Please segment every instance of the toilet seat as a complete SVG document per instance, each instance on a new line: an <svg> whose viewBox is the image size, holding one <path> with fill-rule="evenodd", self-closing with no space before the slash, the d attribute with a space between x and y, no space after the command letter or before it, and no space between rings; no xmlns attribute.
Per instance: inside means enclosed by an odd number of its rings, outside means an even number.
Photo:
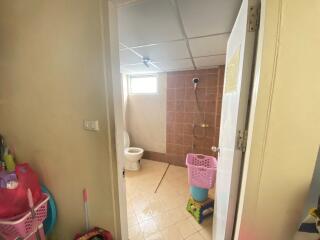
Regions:
<svg viewBox="0 0 320 240"><path fill-rule="evenodd" d="M124 145L125 165L125 169L127 170L136 171L140 169L140 159L142 158L144 151L144 149L135 147L130 147L130 139L128 134L125 130L124 135Z"/></svg>
<svg viewBox="0 0 320 240"><path fill-rule="evenodd" d="M130 147L126 148L125 149L125 154L133 156L142 154L144 151L142 148Z"/></svg>

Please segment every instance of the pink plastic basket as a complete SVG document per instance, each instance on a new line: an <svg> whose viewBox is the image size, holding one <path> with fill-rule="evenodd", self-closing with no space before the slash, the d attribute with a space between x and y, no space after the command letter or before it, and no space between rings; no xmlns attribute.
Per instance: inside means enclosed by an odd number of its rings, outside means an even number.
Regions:
<svg viewBox="0 0 320 240"><path fill-rule="evenodd" d="M40 226L39 224L38 231L40 236L41 237L39 238L44 240L45 238L46 240L44 230L43 228L43 224L41 224ZM28 236L23 239L25 240L37 240L37 236L36 232L32 232L32 233L28 235Z"/></svg>
<svg viewBox="0 0 320 240"><path fill-rule="evenodd" d="M0 235L1 235L7 240L11 240L15 239L19 237L21 238L25 238L30 239L28 237L36 228L36 227L40 226L47 216L47 203L49 199L49 195L45 194L44 193L43 199L35 208L36 215L36 219L32 219L31 211L28 211L28 212L11 219L0 220Z"/></svg>
<svg viewBox="0 0 320 240"><path fill-rule="evenodd" d="M189 185L195 186L197 187L209 189L213 187L215 185L217 166L217 161L215 157L198 154L196 154L188 153L186 159L186 164L188 168L188 179Z"/></svg>

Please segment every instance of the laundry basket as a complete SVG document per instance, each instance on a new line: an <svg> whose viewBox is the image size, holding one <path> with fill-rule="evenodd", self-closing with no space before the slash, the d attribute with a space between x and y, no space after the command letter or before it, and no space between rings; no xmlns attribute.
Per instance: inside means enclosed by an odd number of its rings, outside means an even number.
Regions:
<svg viewBox="0 0 320 240"><path fill-rule="evenodd" d="M188 179L189 185L207 189L214 187L216 178L217 165L217 161L215 157L198 154L196 154L188 153L186 159L186 164L188 168Z"/></svg>
<svg viewBox="0 0 320 240"><path fill-rule="evenodd" d="M33 219L31 212L32 211L29 211L16 217L8 219L2 220L0 218L0 235L4 237L4 239L9 240L13 240L19 237L20 238L25 238L29 236L36 228L36 227L40 226L47 216L47 203L49 199L49 195L45 194L43 196L43 200L36 206L35 207L36 219Z"/></svg>

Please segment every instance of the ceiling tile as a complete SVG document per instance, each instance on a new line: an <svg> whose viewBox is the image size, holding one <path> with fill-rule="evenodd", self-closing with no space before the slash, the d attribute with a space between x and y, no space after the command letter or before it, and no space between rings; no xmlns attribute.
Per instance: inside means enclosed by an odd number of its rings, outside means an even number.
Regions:
<svg viewBox="0 0 320 240"><path fill-rule="evenodd" d="M148 67L146 67L143 63L139 63L139 64L126 65L122 65L121 68L122 73L133 74L140 74L151 73L160 72L161 70L151 65Z"/></svg>
<svg viewBox="0 0 320 240"><path fill-rule="evenodd" d="M145 1L139 1L136 3L127 5L120 7L118 11L119 31L120 41L129 47L146 45L149 44L172 40L183 39L183 37L175 11L170 0L149 0Z"/></svg>
<svg viewBox="0 0 320 240"><path fill-rule="evenodd" d="M197 67L198 68L207 68L220 65L225 65L225 61L226 57L225 55L219 55L217 56L212 56L204 57L194 58L195 64Z"/></svg>
<svg viewBox="0 0 320 240"><path fill-rule="evenodd" d="M234 23L241 5L242 0L182 0L178 0L180 10L184 26L188 37L194 37L207 35L227 32L231 32Z"/></svg>
<svg viewBox="0 0 320 240"><path fill-rule="evenodd" d="M193 57L199 57L213 55L224 54L226 53L227 43L229 36L229 34L222 34L224 35L220 35L208 37L199 38L191 39L189 41L190 46Z"/></svg>
<svg viewBox="0 0 320 240"><path fill-rule="evenodd" d="M144 0L116 0L116 2L118 5L119 6L127 5L143 1Z"/></svg>
<svg viewBox="0 0 320 240"><path fill-rule="evenodd" d="M128 48L125 46L125 45L120 42L119 43L119 48L120 50Z"/></svg>
<svg viewBox="0 0 320 240"><path fill-rule="evenodd" d="M191 59L181 59L179 60L169 61L165 61L157 63L158 66L165 71L172 71L183 70L187 70L194 69Z"/></svg>
<svg viewBox="0 0 320 240"><path fill-rule="evenodd" d="M120 66L120 73L125 74L127 74L131 71L130 70L122 66Z"/></svg>
<svg viewBox="0 0 320 240"><path fill-rule="evenodd" d="M125 50L120 50L120 63L121 65L132 64L141 63L142 61L143 60L131 51L127 49L123 49Z"/></svg>
<svg viewBox="0 0 320 240"><path fill-rule="evenodd" d="M174 41L176 42L165 43L148 46L136 48L133 49L144 57L147 57L153 61L159 61L171 59L171 60L176 59L190 58L188 51L187 46L185 41Z"/></svg>

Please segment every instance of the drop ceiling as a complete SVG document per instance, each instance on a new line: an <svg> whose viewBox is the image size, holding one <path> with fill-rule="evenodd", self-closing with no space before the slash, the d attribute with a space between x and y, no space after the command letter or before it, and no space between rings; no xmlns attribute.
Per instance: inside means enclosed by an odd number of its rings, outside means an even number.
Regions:
<svg viewBox="0 0 320 240"><path fill-rule="evenodd" d="M119 5L118 12L120 51L120 58L121 72L129 74L160 72L201 69L211 68L220 65L224 65L226 51L227 41L241 4L241 0L118 0ZM142 63L144 58L149 60L147 64Z"/></svg>

